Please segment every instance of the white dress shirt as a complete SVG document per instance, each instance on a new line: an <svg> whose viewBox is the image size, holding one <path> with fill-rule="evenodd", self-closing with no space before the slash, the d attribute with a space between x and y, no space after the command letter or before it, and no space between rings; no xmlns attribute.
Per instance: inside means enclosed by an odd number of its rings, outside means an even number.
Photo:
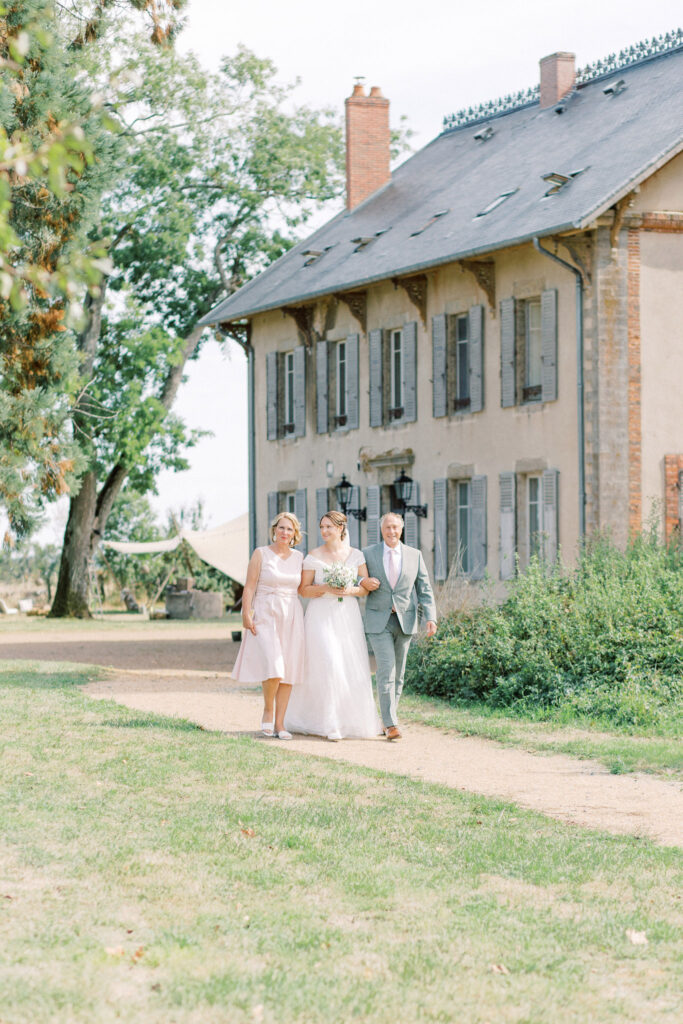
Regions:
<svg viewBox="0 0 683 1024"><path fill-rule="evenodd" d="M402 566L402 554L400 542L395 548L390 548L384 541L383 562L384 569L388 580L391 580L391 573L392 559L396 570L396 583L400 577Z"/></svg>

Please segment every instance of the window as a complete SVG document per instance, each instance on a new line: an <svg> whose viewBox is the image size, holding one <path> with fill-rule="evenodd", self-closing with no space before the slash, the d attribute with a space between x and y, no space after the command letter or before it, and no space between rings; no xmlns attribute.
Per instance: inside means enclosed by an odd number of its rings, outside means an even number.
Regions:
<svg viewBox="0 0 683 1024"><path fill-rule="evenodd" d="M283 352L271 351L266 354L266 430L268 440L275 440L289 436L300 437L305 435L306 421L306 346L300 346L295 349Z"/></svg>
<svg viewBox="0 0 683 1024"><path fill-rule="evenodd" d="M462 574L468 574L471 570L471 486L469 481L459 481L457 485L457 550Z"/></svg>
<svg viewBox="0 0 683 1024"><path fill-rule="evenodd" d="M294 433L294 352L291 351L284 354L284 422L283 427L284 433Z"/></svg>
<svg viewBox="0 0 683 1024"><path fill-rule="evenodd" d="M342 426L346 424L347 414L347 384L346 341L339 341L336 346L336 414L335 421L338 426Z"/></svg>
<svg viewBox="0 0 683 1024"><path fill-rule="evenodd" d="M535 401L540 401L542 394L542 341L541 318L541 298L533 298L520 303L521 313L523 320L524 360L524 380L522 392L524 402Z"/></svg>
<svg viewBox="0 0 683 1024"><path fill-rule="evenodd" d="M296 496L295 492L283 492L281 496L281 510L289 513L296 514Z"/></svg>
<svg viewBox="0 0 683 1024"><path fill-rule="evenodd" d="M527 481L527 548L529 561L532 557L541 555L542 541L542 518L541 495L541 480L539 476L528 476Z"/></svg>
<svg viewBox="0 0 683 1024"><path fill-rule="evenodd" d="M518 188L514 188L502 193L482 210L476 214L476 217L482 217L490 213L498 207L518 191Z"/></svg>
<svg viewBox="0 0 683 1024"><path fill-rule="evenodd" d="M315 351L316 393L316 426L318 434L341 429L357 429L359 425L359 334L350 334L346 338L334 341L322 340L317 342Z"/></svg>
<svg viewBox="0 0 683 1024"><path fill-rule="evenodd" d="M389 418L399 419L403 414L404 374L403 343L402 332L398 330L390 331L390 358L391 380Z"/></svg>
<svg viewBox="0 0 683 1024"><path fill-rule="evenodd" d="M455 316L455 389L454 406L455 410L467 409L470 404L470 370L469 331L469 314Z"/></svg>

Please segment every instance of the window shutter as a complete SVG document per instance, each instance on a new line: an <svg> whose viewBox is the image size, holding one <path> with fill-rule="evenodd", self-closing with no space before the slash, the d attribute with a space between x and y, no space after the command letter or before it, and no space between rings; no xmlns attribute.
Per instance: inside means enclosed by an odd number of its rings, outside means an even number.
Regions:
<svg viewBox="0 0 683 1024"><path fill-rule="evenodd" d="M419 518L414 512L404 511L404 518L405 526L403 539L405 544L414 547L419 547ZM411 492L406 504L415 505L419 504L419 484L413 480L411 487Z"/></svg>
<svg viewBox="0 0 683 1024"><path fill-rule="evenodd" d="M346 339L346 388L347 410L347 429L358 429L359 425L359 334L349 334Z"/></svg>
<svg viewBox="0 0 683 1024"><path fill-rule="evenodd" d="M487 561L487 477L480 475L472 477L471 486L471 575L472 579L480 579L484 577Z"/></svg>
<svg viewBox="0 0 683 1024"><path fill-rule="evenodd" d="M317 541L318 547L323 543L319 528L320 520L329 509L329 493L327 488L316 488L316 517Z"/></svg>
<svg viewBox="0 0 683 1024"><path fill-rule="evenodd" d="M446 314L440 314L432 317L432 349L433 365L432 369L433 383L433 416L437 418L447 415L447 318Z"/></svg>
<svg viewBox="0 0 683 1024"><path fill-rule="evenodd" d="M500 325L501 337L501 407L507 407L514 406L515 402L515 302L514 297L500 301L501 321Z"/></svg>
<svg viewBox="0 0 683 1024"><path fill-rule="evenodd" d="M433 500L434 526L434 577L436 581L445 581L448 576L449 565L448 556L448 480L444 478L434 480Z"/></svg>
<svg viewBox="0 0 683 1024"><path fill-rule="evenodd" d="M270 530L270 524L279 511L279 492L274 491L267 494L267 515L266 532L267 536L265 541L266 545L271 543Z"/></svg>
<svg viewBox="0 0 683 1024"><path fill-rule="evenodd" d="M328 343L325 339L316 343L316 429L318 434L327 433L329 428L329 400Z"/></svg>
<svg viewBox="0 0 683 1024"><path fill-rule="evenodd" d="M516 478L514 472L504 472L499 475L500 499L500 578L504 580L512 578L515 574L516 522Z"/></svg>
<svg viewBox="0 0 683 1024"><path fill-rule="evenodd" d="M553 469L542 472L543 525L543 552L545 561L550 565L557 560L558 550L558 494L559 472Z"/></svg>
<svg viewBox="0 0 683 1024"><path fill-rule="evenodd" d="M482 411L484 404L483 353L484 309L483 305L476 305L470 308L469 317L469 334L470 338L469 347L470 378L469 382L470 390L470 412L477 412Z"/></svg>
<svg viewBox="0 0 683 1024"><path fill-rule="evenodd" d="M296 490L294 503L295 507L295 514L300 521L302 534L302 541L296 546L305 556L308 550L308 536L307 513L307 490L304 488Z"/></svg>
<svg viewBox="0 0 683 1024"><path fill-rule="evenodd" d="M557 399L558 392L557 385L557 289L550 289L543 292L541 298L541 333L542 355L542 401L552 401Z"/></svg>
<svg viewBox="0 0 683 1024"><path fill-rule="evenodd" d="M306 388L306 346L298 346L294 351L294 437L305 436Z"/></svg>
<svg viewBox="0 0 683 1024"><path fill-rule="evenodd" d="M380 520L380 486L367 486L367 545L378 544L381 538L379 522Z"/></svg>
<svg viewBox="0 0 683 1024"><path fill-rule="evenodd" d="M278 352L269 352L266 356L266 408L267 430L267 440L277 439L278 433L278 418L277 397L278 383L277 379L278 375Z"/></svg>
<svg viewBox="0 0 683 1024"><path fill-rule="evenodd" d="M404 413L401 419L405 422L414 422L417 418L417 322L412 322L405 325L402 332L403 342L404 388Z"/></svg>
<svg viewBox="0 0 683 1024"><path fill-rule="evenodd" d="M370 427L376 427L383 425L383 333L381 329L376 329L369 332L369 385Z"/></svg>
<svg viewBox="0 0 683 1024"><path fill-rule="evenodd" d="M350 493L350 504L347 510L347 525L349 536L349 542L352 547L360 548L360 521L354 516L349 514L349 509L360 509L360 487L353 486Z"/></svg>

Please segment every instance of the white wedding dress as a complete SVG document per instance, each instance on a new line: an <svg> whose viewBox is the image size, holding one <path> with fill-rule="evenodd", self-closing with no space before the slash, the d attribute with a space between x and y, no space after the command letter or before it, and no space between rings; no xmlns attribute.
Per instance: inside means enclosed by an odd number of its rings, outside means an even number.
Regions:
<svg viewBox="0 0 683 1024"><path fill-rule="evenodd" d="M335 738L372 738L383 732L374 701L368 653L361 614L356 596L345 597L340 601L336 595L327 594L309 600L305 615L305 666L303 683L293 687L285 718L285 726L289 731ZM315 570L314 584L325 583L323 572L328 562L309 554L303 561L303 570ZM353 569L366 561L361 551L352 548L344 563Z"/></svg>

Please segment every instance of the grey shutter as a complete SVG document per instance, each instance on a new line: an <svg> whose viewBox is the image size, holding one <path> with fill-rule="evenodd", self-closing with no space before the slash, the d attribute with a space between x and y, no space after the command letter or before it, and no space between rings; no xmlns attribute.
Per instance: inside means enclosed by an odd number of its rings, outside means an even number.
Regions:
<svg viewBox="0 0 683 1024"><path fill-rule="evenodd" d="M448 576L449 565L448 556L448 480L444 478L434 480L433 501L434 527L434 577L436 581L445 581Z"/></svg>
<svg viewBox="0 0 683 1024"><path fill-rule="evenodd" d="M325 339L316 343L316 429L319 434L328 432L329 426L329 398L328 343Z"/></svg>
<svg viewBox="0 0 683 1024"><path fill-rule="evenodd" d="M472 478L471 485L471 542L470 546L471 558L471 578L476 579L482 579L485 573L487 561L487 480L486 476L479 475Z"/></svg>
<svg viewBox="0 0 683 1024"><path fill-rule="evenodd" d="M316 516L317 538L317 544L320 545L323 543L319 528L320 519L329 511L328 505L329 503L328 488L316 488Z"/></svg>
<svg viewBox="0 0 683 1024"><path fill-rule="evenodd" d="M516 478L514 472L504 472L499 475L500 497L500 578L504 580L512 578L515 574L516 520Z"/></svg>
<svg viewBox="0 0 683 1024"><path fill-rule="evenodd" d="M417 322L412 322L405 325L402 331L403 345L403 366L404 378L403 385L404 389L403 402L404 412L402 418L402 422L414 422L417 418Z"/></svg>
<svg viewBox="0 0 683 1024"><path fill-rule="evenodd" d="M550 289L543 292L541 298L541 327L542 349L542 402L557 400L557 289Z"/></svg>
<svg viewBox="0 0 683 1024"><path fill-rule="evenodd" d="M349 334L346 339L346 389L347 429L358 429L359 425L359 334Z"/></svg>
<svg viewBox="0 0 683 1024"><path fill-rule="evenodd" d="M264 543L268 544L271 543L270 530L270 525L272 521L278 513L279 509L279 492L274 491L267 494L267 517L266 530L267 538Z"/></svg>
<svg viewBox="0 0 683 1024"><path fill-rule="evenodd" d="M381 329L376 329L369 332L369 419L371 427L383 426L383 333Z"/></svg>
<svg viewBox="0 0 683 1024"><path fill-rule="evenodd" d="M360 487L353 486L350 493L350 504L347 510L347 524L349 536L349 542L352 547L360 548L360 521L354 516L349 514L350 509L360 509Z"/></svg>
<svg viewBox="0 0 683 1024"><path fill-rule="evenodd" d="M367 545L379 543L381 537L379 521L380 521L380 486L367 486Z"/></svg>
<svg viewBox="0 0 683 1024"><path fill-rule="evenodd" d="M277 379L278 375L278 352L270 352L266 354L266 408L267 430L267 440L277 439L278 433L278 414L277 401L278 383Z"/></svg>
<svg viewBox="0 0 683 1024"><path fill-rule="evenodd" d="M306 416L306 346L298 346L294 351L294 437L305 436Z"/></svg>
<svg viewBox="0 0 683 1024"><path fill-rule="evenodd" d="M440 314L432 317L432 344L433 416L437 418L447 415L448 409L447 380L447 314Z"/></svg>
<svg viewBox="0 0 683 1024"><path fill-rule="evenodd" d="M542 472L543 525L543 553L545 561L550 564L556 562L558 551L558 494L559 472L553 469Z"/></svg>
<svg viewBox="0 0 683 1024"><path fill-rule="evenodd" d="M483 305L476 305L470 308L469 317L469 368L470 378L469 382L470 404L469 408L472 413L482 411L484 404L483 351L484 309Z"/></svg>
<svg viewBox="0 0 683 1024"><path fill-rule="evenodd" d="M308 548L307 500L307 490L305 488L296 490L294 503L295 507L295 514L300 521L302 534L302 540L296 547L306 555Z"/></svg>
<svg viewBox="0 0 683 1024"><path fill-rule="evenodd" d="M501 300L500 306L501 318L500 326L501 338L501 407L515 406L515 298Z"/></svg>
<svg viewBox="0 0 683 1024"><path fill-rule="evenodd" d="M404 543L412 547L419 547L419 518L414 512L406 511L404 515L405 526L403 539ZM407 504L411 505L415 505L419 504L419 494L420 490L418 482L413 481L411 488L411 492L408 498Z"/></svg>

